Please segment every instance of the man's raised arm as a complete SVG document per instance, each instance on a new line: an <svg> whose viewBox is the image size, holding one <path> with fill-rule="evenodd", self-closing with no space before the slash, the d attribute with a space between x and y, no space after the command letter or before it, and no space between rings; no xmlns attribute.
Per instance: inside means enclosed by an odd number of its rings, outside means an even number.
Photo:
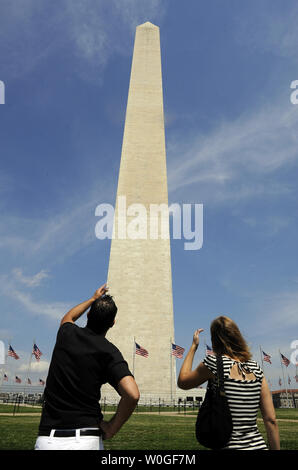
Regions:
<svg viewBox="0 0 298 470"><path fill-rule="evenodd" d="M65 324L63 323L69 322L73 323L91 306L93 302L102 296L107 292L108 288L105 283L104 285L97 289L91 298L81 303L74 307L64 315L61 321L60 325Z"/></svg>

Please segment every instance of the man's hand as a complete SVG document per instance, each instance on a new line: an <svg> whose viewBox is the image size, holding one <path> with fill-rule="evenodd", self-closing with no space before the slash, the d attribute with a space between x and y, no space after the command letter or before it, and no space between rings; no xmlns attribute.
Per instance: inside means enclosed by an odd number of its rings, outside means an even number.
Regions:
<svg viewBox="0 0 298 470"><path fill-rule="evenodd" d="M105 284L100 287L100 288L96 290L93 296L89 299L81 303L73 308L68 312L66 313L62 319L60 324L62 325L64 323L68 322L73 323L91 306L94 301L102 296L107 292L108 288Z"/></svg>
<svg viewBox="0 0 298 470"><path fill-rule="evenodd" d="M93 300L96 300L104 295L105 295L108 290L108 288L106 284L105 282L105 284L101 286L101 287L96 290L92 297Z"/></svg>
<svg viewBox="0 0 298 470"><path fill-rule="evenodd" d="M115 432L113 432L111 425L109 422L102 420L100 424L100 428L103 432L103 440L111 439L115 434Z"/></svg>
<svg viewBox="0 0 298 470"><path fill-rule="evenodd" d="M112 438L120 429L132 414L138 402L140 395L138 387L133 377L131 376L125 376L118 382L117 390L121 397L120 401L115 414L109 422L101 421L100 426L104 434L103 438L108 439Z"/></svg>

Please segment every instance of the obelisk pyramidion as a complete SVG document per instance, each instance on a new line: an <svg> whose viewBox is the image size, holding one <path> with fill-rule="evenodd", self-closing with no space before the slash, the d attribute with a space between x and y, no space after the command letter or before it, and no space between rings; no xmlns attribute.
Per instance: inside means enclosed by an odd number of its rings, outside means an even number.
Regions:
<svg viewBox="0 0 298 470"><path fill-rule="evenodd" d="M113 296L118 308L115 326L109 331L107 338L118 347L127 361L139 387L142 398L159 398L167 400L175 397L176 383L175 359L171 353L171 343L174 339L171 262L168 213L163 220L163 233L160 226L157 236L152 233L149 216L152 205L164 204L168 208L168 198L164 122L161 62L159 27L147 22L136 28L134 48L126 114L119 176L114 221L114 237L111 243L108 278L109 293ZM148 358L135 353L135 342L148 351ZM135 236L133 230L139 223L145 230L145 236ZM111 386L107 385L102 388L102 397L112 394ZM147 220L144 214L144 209L147 214Z"/></svg>

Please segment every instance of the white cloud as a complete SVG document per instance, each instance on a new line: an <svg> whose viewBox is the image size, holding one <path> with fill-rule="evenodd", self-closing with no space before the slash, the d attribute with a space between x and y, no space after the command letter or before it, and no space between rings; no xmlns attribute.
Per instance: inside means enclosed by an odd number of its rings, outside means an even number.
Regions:
<svg viewBox="0 0 298 470"><path fill-rule="evenodd" d="M263 301L260 306L260 309L262 309L263 313L259 320L259 327L262 328L269 333L279 334L283 330L291 331L294 335L298 336L297 330L298 326L298 292L294 291L295 292L283 292L275 293L265 296ZM293 339L298 339L298 338L291 338Z"/></svg>
<svg viewBox="0 0 298 470"><path fill-rule="evenodd" d="M84 63L78 64L77 73L83 78L88 80L95 78L98 84L102 76L102 72L109 59L114 53L127 54L130 56L133 44L133 35L137 25L148 20L153 20L157 17L160 22L165 14L165 7L162 0L110 0L108 8L106 1L82 0L64 0L65 11L68 24L68 31L75 48L74 52Z"/></svg>
<svg viewBox="0 0 298 470"><path fill-rule="evenodd" d="M41 360L38 362L34 360L33 362L32 360L30 367L30 371L34 373L34 372L43 373L48 371L50 363L46 360ZM23 364L19 364L21 365L16 369L20 372L24 372L27 373L28 369L28 364L24 363Z"/></svg>
<svg viewBox="0 0 298 470"><path fill-rule="evenodd" d="M97 188L97 196L92 196L92 190L87 194L85 200L76 201L72 201L72 205L63 209L60 213L48 220L42 221L38 238L31 244L32 254L37 253L63 250L63 257L72 254L79 249L95 240L94 228L97 220L94 213L97 204L103 200L106 202L111 196L110 189L100 192Z"/></svg>
<svg viewBox="0 0 298 470"><path fill-rule="evenodd" d="M169 177L169 189L172 194L179 188L184 189L195 184L200 190L200 200L206 200L220 203L232 200L239 201L264 195L275 195L288 193L293 189L279 179L274 179L275 173L282 168L296 162L298 157L297 136L298 116L297 109L288 102L282 104L268 105L248 115L244 114L231 122L224 121L206 136L195 136L186 143L171 142L169 147L171 153L168 157Z"/></svg>
<svg viewBox="0 0 298 470"><path fill-rule="evenodd" d="M25 310L31 314L36 315L45 315L55 320L60 319L71 307L70 303L62 302L45 302L37 300L30 293L24 292L16 288L15 280L7 278L9 276L2 275L0 279L0 288L2 295L6 296L12 299L20 304Z"/></svg>
<svg viewBox="0 0 298 470"><path fill-rule="evenodd" d="M0 248L22 257L22 259L38 260L39 264L47 265L49 268L58 263L62 263L65 259L89 245L93 243L97 243L100 250L101 245L95 236L95 227L97 220L95 216L95 209L99 203L112 201L112 194L111 185L106 180L107 190L99 191L97 187L89 189L79 199L74 197L57 213L51 217L39 219L32 219L29 217L24 217L14 216L10 214L3 214L0 223ZM19 272L14 271L14 277L25 284L35 283L47 276L46 270L42 270L33 280Z"/></svg>
<svg viewBox="0 0 298 470"><path fill-rule="evenodd" d="M37 315L45 315L55 320L60 319L71 307L70 303L60 302L43 302L35 300L30 294L19 291L15 289L13 291L7 292L7 296L8 295L18 301L26 310L32 314Z"/></svg>
<svg viewBox="0 0 298 470"><path fill-rule="evenodd" d="M34 287L39 286L42 280L49 277L47 271L43 270L32 276L25 276L21 268L16 268L14 269L13 270L13 274L15 278L15 279L29 287Z"/></svg>
<svg viewBox="0 0 298 470"><path fill-rule="evenodd" d="M47 375L50 364L49 360L43 357L42 357L38 363L33 356L30 365L30 371L29 368L30 350L24 351L17 348L13 345L13 346L19 356L18 360L8 357L5 364L2 368L2 372L7 374L9 379L7 383L15 385L15 375L22 379L22 384L17 385L20 391L23 391L26 385L26 391L30 393L30 389L27 386L26 381L28 377L32 380L32 385L39 385L39 379L45 380Z"/></svg>
<svg viewBox="0 0 298 470"><path fill-rule="evenodd" d="M278 234L288 227L293 222L292 218L285 215L271 215L257 214L254 216L243 216L238 213L237 215L239 216L243 223L253 229L259 234L263 234L265 237L269 237L274 236Z"/></svg>
<svg viewBox="0 0 298 470"><path fill-rule="evenodd" d="M3 340L7 340L11 338L12 335L11 330L1 328L0 331L0 338L3 342Z"/></svg>
<svg viewBox="0 0 298 470"><path fill-rule="evenodd" d="M237 14L235 22L235 37L242 45L246 45L256 50L261 51L291 59L297 63L297 56L298 34L297 26L298 18L298 8L295 2L288 2L287 6L281 3L275 5L270 1L268 2L263 2L262 9L257 3L255 8L252 4L242 5L241 13Z"/></svg>
<svg viewBox="0 0 298 470"><path fill-rule="evenodd" d="M19 77L31 71L42 61L62 49L67 51L68 56L76 56L74 73L78 73L83 78L88 80L95 78L99 84L105 66L109 58L116 52L127 53L128 38L132 39L131 35L138 23L163 17L165 9L162 0L111 0L107 2L103 0L62 0L58 3L45 1L37 2L33 0L15 0L5 4L2 8L0 20L0 49L2 64L7 76Z"/></svg>
<svg viewBox="0 0 298 470"><path fill-rule="evenodd" d="M133 32L137 25L147 21L154 22L156 18L157 26L160 26L160 24L163 20L166 10L165 2L161 0L125 0L125 2L122 0L112 0L115 9L119 14L122 19L131 29Z"/></svg>

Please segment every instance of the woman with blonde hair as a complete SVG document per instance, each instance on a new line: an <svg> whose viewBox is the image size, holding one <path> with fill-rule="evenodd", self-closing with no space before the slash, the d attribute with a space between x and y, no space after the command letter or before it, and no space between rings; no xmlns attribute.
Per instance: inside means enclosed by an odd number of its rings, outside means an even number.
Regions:
<svg viewBox="0 0 298 470"><path fill-rule="evenodd" d="M231 436L224 449L247 450L264 450L268 448L257 426L257 412L260 407L266 431L270 450L280 450L278 427L271 394L262 370L257 362L253 360L247 344L235 322L226 316L220 316L211 323L210 328L213 354L208 354L196 369L192 370L193 359L199 344L199 335L203 330L199 329L194 332L192 344L181 368L178 380L178 387L187 390L199 386L209 379L215 388L217 375L216 370L216 355L222 355L224 373L224 386L233 421L233 428Z"/></svg>

